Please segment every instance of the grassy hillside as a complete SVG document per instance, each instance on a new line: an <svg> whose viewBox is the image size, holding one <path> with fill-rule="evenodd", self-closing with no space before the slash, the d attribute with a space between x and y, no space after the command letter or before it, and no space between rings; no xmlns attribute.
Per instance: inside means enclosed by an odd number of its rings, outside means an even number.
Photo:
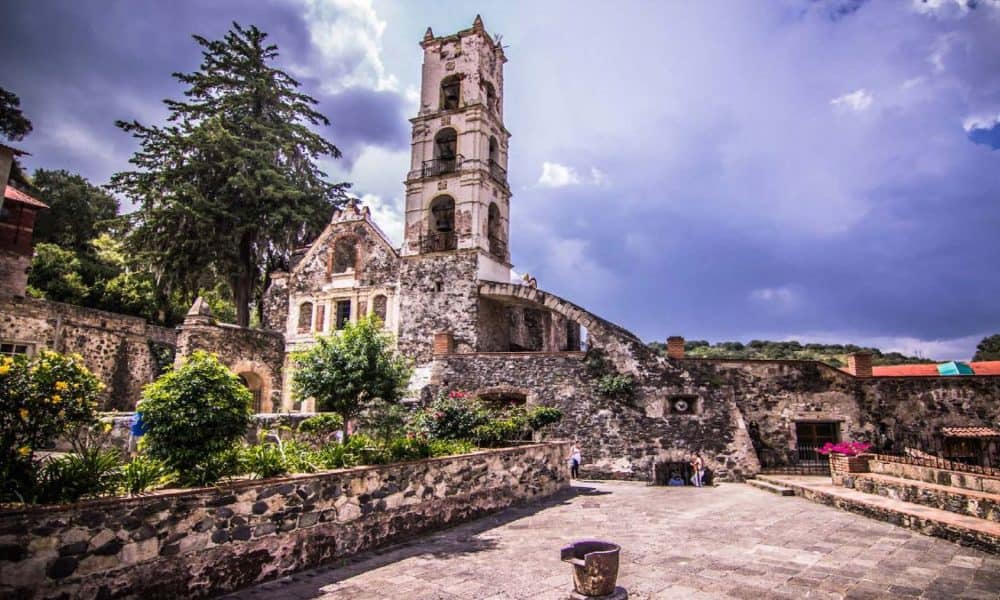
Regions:
<svg viewBox="0 0 1000 600"><path fill-rule="evenodd" d="M907 356L897 352L884 353L876 348L866 348L854 345L801 343L797 341L776 341L754 340L746 344L739 342L721 342L713 344L703 340L691 340L685 342L686 355L690 357L709 358L777 359L819 360L836 367L846 366L848 354L864 350L872 352L874 365L885 365L931 363L936 361L927 358ZM666 355L666 344L659 342L653 342L648 345L661 354Z"/></svg>

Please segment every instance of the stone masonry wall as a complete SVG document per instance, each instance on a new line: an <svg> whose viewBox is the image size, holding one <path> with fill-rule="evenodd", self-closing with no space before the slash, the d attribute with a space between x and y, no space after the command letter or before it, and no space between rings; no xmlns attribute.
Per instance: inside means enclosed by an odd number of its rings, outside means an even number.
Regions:
<svg viewBox="0 0 1000 600"><path fill-rule="evenodd" d="M87 366L106 386L102 400L102 410L132 410L140 396L142 387L153 380L172 360L176 339L176 330L150 325L140 318L32 298L0 299L0 339L34 344L36 352L45 349L66 353L78 353L83 356Z"/></svg>
<svg viewBox="0 0 1000 600"><path fill-rule="evenodd" d="M636 396L630 400L609 399L597 391L597 380L588 372L583 352L555 353L500 353L454 354L438 358L434 364L429 388L432 396L439 389L470 391L476 393L516 392L525 394L528 405L554 406L563 411L563 419L548 432L551 437L576 439L581 444L583 459L581 471L585 476L611 478L649 480L656 462L689 461L698 452L718 478L740 480L756 472L759 468L742 420L729 391L711 386L708 378L677 370L664 363L651 365L642 373L636 375ZM675 395L691 400L691 411L681 414L674 412L670 402Z"/></svg>
<svg viewBox="0 0 1000 600"><path fill-rule="evenodd" d="M515 505L548 496L568 487L568 443L533 445L377 467L364 467L264 481L247 481L211 488L156 494L136 498L92 501L65 507L38 508L0 513L0 599L141 597L147 599L197 598L219 594L328 562Z"/></svg>
<svg viewBox="0 0 1000 600"><path fill-rule="evenodd" d="M261 412L271 412L281 408L282 370L284 359L284 337L280 332L240 327L233 325L215 323L205 317L194 321L188 320L178 328L177 345L177 361L197 350L203 350L216 354L221 362L238 375L248 373L255 375L261 379Z"/></svg>
<svg viewBox="0 0 1000 600"><path fill-rule="evenodd" d="M400 269L400 315L399 350L419 364L430 361L433 333L448 332L453 334L457 351L468 352L477 350L479 331L478 327L479 299L476 279L477 267L477 250L419 255L402 259Z"/></svg>
<svg viewBox="0 0 1000 600"><path fill-rule="evenodd" d="M905 435L933 436L944 426L995 426L1000 420L1000 377L933 377L857 378L827 365L811 361L743 361L684 359L678 363L690 367L700 365L716 369L715 382L721 386L732 386L735 399L748 423L756 423L764 448L778 451L794 449L796 445L795 422L830 421L840 423L840 438L849 441L867 441L878 446L891 439L899 439Z"/></svg>
<svg viewBox="0 0 1000 600"><path fill-rule="evenodd" d="M12 296L23 297L27 286L28 274L32 257L0 248L0 296Z"/></svg>

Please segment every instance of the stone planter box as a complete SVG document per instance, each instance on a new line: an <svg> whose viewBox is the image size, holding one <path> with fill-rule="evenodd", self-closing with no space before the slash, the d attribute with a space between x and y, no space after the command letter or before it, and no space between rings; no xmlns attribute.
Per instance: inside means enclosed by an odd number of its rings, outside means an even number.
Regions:
<svg viewBox="0 0 1000 600"><path fill-rule="evenodd" d="M842 454L831 453L830 458L830 462L831 476L834 484L846 487L854 487L854 479L853 474L864 473L869 473L869 461L874 457L870 454L862 454L850 457Z"/></svg>
<svg viewBox="0 0 1000 600"><path fill-rule="evenodd" d="M207 488L163 491L139 497L98 499L75 504L0 511L0 599L91 598L137 597L149 600L216 596L262 581L337 560L525 502L542 499L569 487L568 442L552 442L395 464L337 470L256 481L245 480Z"/></svg>

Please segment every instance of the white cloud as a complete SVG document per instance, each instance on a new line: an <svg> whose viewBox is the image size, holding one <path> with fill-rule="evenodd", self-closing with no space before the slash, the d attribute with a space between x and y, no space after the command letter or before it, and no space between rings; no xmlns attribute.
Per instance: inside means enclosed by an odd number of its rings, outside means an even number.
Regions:
<svg viewBox="0 0 1000 600"><path fill-rule="evenodd" d="M863 111L869 108L873 101L873 97L871 93L864 89L859 89L853 92L848 93L833 99L830 102L835 108L852 110L858 112Z"/></svg>
<svg viewBox="0 0 1000 600"><path fill-rule="evenodd" d="M596 167L591 167L590 172L590 179L592 184L599 186L604 185L609 183L607 174L602 171Z"/></svg>
<svg viewBox="0 0 1000 600"><path fill-rule="evenodd" d="M976 115L968 117L963 120L963 128L966 132L970 132L976 129L991 129L1000 123L1000 113L993 115Z"/></svg>
<svg viewBox="0 0 1000 600"><path fill-rule="evenodd" d="M390 239L394 247L399 248L402 244L404 225L402 213L394 202L388 202L379 196L372 194L363 194L360 199L361 203L370 209L372 219L378 226Z"/></svg>
<svg viewBox="0 0 1000 600"><path fill-rule="evenodd" d="M903 354L939 361L957 360L968 361L973 356L977 345L989 332L949 339L926 339L910 336L875 336L855 334L848 332L819 331L800 333L783 336L784 340L796 340L802 343L849 344L877 348L883 352L899 352ZM769 338L764 335L757 337Z"/></svg>
<svg viewBox="0 0 1000 600"><path fill-rule="evenodd" d="M322 57L320 64L331 68L332 72L314 72L310 73L325 80L324 86L331 94L349 87L357 86L380 90L396 90L398 86L397 78L387 72L382 57L382 36L387 23L379 18L370 0L303 0L304 16L310 35L310 40Z"/></svg>
<svg viewBox="0 0 1000 600"><path fill-rule="evenodd" d="M782 286L756 289L750 292L749 299L753 302L765 306L770 309L780 312L790 311L797 307L801 302L801 293L797 290L795 286L789 284Z"/></svg>
<svg viewBox="0 0 1000 600"><path fill-rule="evenodd" d="M556 188L582 184L600 186L609 184L609 179L606 173L595 167L590 167L588 178L581 178L575 168L557 163L545 161L542 166L542 172L536 184L539 187Z"/></svg>
<svg viewBox="0 0 1000 600"><path fill-rule="evenodd" d="M537 183L538 187L543 187L556 188L580 184L580 179L574 168L563 165L546 161L542 166L542 172Z"/></svg>

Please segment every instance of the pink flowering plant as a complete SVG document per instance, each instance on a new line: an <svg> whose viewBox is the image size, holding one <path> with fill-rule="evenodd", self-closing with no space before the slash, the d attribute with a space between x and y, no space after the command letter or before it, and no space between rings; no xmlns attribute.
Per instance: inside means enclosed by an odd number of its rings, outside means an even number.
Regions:
<svg viewBox="0 0 1000 600"><path fill-rule="evenodd" d="M850 457L857 456L869 450L873 445L865 442L840 442L836 444L827 442L823 447L816 450L821 454L827 455L834 454L838 454Z"/></svg>

